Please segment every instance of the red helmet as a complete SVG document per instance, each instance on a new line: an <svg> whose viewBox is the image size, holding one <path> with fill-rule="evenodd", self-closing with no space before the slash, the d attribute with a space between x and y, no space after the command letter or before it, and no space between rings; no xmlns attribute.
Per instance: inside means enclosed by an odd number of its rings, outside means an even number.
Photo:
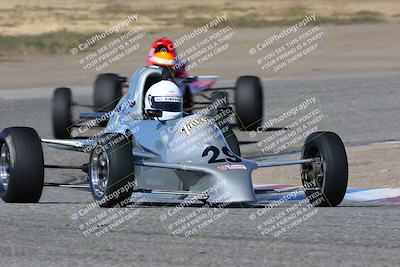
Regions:
<svg viewBox="0 0 400 267"><path fill-rule="evenodd" d="M187 71L186 73L185 65L177 59L177 54L172 41L165 37L158 39L152 43L147 59L147 65L150 66L155 65L160 66L164 66L173 67L172 71L175 77L179 78L183 78L187 76ZM173 63L167 62L164 60L167 59L173 60Z"/></svg>
<svg viewBox="0 0 400 267"><path fill-rule="evenodd" d="M172 41L165 37L158 39L152 43L148 56L147 61L147 66L156 65L152 60L154 53L159 52L166 52L170 54L175 58L176 58L176 52L174 48L173 43Z"/></svg>
<svg viewBox="0 0 400 267"><path fill-rule="evenodd" d="M151 63L151 65L153 65L165 67L174 67L177 63L176 59L175 58L172 53L161 51L160 52L156 52L149 58L148 59Z"/></svg>

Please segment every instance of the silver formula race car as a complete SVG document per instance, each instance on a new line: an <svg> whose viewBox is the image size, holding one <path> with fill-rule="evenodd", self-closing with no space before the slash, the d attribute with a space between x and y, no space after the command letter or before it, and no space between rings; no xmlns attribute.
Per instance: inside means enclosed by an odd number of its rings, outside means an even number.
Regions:
<svg viewBox="0 0 400 267"><path fill-rule="evenodd" d="M219 76L189 76L182 79L172 78L174 82L178 84L182 92L185 110L191 113L203 108L223 97L229 100L219 109L230 109L235 111L235 120L234 127L244 131L254 130L261 126L264 113L264 100L262 84L261 80L255 76L239 76L234 86L228 87L213 87ZM54 137L61 139L71 138L71 132L79 125L74 120L73 115L73 108L82 106L91 108L96 112L108 112L113 110L116 106L121 97L125 94L125 88L128 87L127 78L114 73L104 73L97 76L93 85L93 104L84 104L72 101L72 92L70 88L64 87L56 88L53 95L52 102L52 124ZM106 122L99 126L104 126Z"/></svg>
<svg viewBox="0 0 400 267"><path fill-rule="evenodd" d="M294 165L300 165L303 188L311 203L317 206L336 206L343 200L347 186L348 170L347 158L344 146L337 134L330 132L316 132L307 137L302 152L301 159L284 161L257 162L241 157L236 138L231 128L222 129L205 110L168 121L158 121L161 111L155 110L145 114L144 109L144 98L146 91L150 86L163 79L162 70L156 67L142 67L133 74L128 93L121 98L114 110L108 113L84 113L79 116L91 123L103 117L107 120L107 126L91 138L70 140L41 139L33 128L19 127L6 128L1 132L0 143L1 148L0 165L0 197L7 202L39 202L44 184L44 169L49 168L76 168L86 172L94 200L102 207L124 206L129 203L132 193L136 191L177 195L181 198L196 197L203 202L214 203L253 203L257 201L251 178L251 172L257 168ZM79 166L61 166L44 164L42 143L58 149L76 151L90 154L90 160ZM318 202L311 198L317 192L321 197Z"/></svg>

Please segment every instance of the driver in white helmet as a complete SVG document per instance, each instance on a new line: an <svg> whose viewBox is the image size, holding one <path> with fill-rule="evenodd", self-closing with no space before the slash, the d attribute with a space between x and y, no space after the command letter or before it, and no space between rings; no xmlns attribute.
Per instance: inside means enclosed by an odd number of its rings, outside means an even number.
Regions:
<svg viewBox="0 0 400 267"><path fill-rule="evenodd" d="M163 121L175 119L181 117L183 113L183 104L182 95L180 90L176 84L170 81L166 80L161 81L156 83L149 88L145 96L145 112L150 115L150 110L158 110L162 112L161 116L156 119Z"/></svg>

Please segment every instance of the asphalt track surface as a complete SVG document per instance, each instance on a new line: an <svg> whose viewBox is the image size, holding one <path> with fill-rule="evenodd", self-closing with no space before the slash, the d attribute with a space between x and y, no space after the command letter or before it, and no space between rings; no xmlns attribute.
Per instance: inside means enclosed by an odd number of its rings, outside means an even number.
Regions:
<svg viewBox="0 0 400 267"><path fill-rule="evenodd" d="M148 202L123 210L128 213L138 211L136 216L97 239L82 236L70 216L92 202L90 193L80 189L46 187L39 204L7 204L0 202L0 266L91 265L104 266L115 265L148 266L312 266L398 266L400 243L400 207L369 203L344 203L338 208L317 208L315 216L278 238L263 237L257 229L257 225L248 218L256 208L227 208L222 219L213 223L194 236L174 235L168 230L168 224L159 218L174 206L165 207L165 203ZM339 133L347 145L353 145L400 139L400 75L394 74L385 74L354 76L337 76L310 78L299 78L265 81L267 117L270 110L279 110L286 103L301 95L316 95L331 120L332 129ZM34 127L42 137L51 137L50 112L50 89L0 91L1 128L18 125ZM83 154L45 149L47 163L77 164L86 158ZM84 176L79 172L63 170L46 171L46 182L72 182L82 180ZM74 92L81 102L89 103L91 90L87 88L80 88ZM293 204L287 203L268 212L271 218ZM180 209L180 216L188 215L200 207L194 206ZM252 151L244 151L250 155ZM97 209L96 213L103 212Z"/></svg>

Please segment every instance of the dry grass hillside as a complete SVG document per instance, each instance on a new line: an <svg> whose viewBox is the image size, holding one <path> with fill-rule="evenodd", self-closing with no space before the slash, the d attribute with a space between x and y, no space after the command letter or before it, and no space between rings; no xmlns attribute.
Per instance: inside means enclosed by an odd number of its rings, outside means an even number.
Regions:
<svg viewBox="0 0 400 267"><path fill-rule="evenodd" d="M66 43L83 35L102 31L108 27L117 23L131 14L138 14L138 23L145 28L148 33L159 32L166 28L187 28L202 21L206 21L219 11L226 11L229 18L235 27L248 27L253 28L279 25L294 17L315 12L320 22L326 24L333 24L374 23L400 21L400 1L392 0L375 1L371 0L333 0L329 1L317 0L273 0L261 1L257 0L239 1L213 1L209 0L199 1L166 1L155 0L150 2L146 0L132 1L116 1L96 0L83 1L73 0L66 1L48 0L14 0L12 1L0 1L0 54L24 53L29 52L52 53L63 52Z"/></svg>

